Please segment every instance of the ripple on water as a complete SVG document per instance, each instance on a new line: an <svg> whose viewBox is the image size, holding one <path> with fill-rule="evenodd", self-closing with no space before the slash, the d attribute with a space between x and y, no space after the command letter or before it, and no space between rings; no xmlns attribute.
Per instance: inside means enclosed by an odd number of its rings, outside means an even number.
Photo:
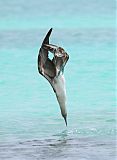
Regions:
<svg viewBox="0 0 117 160"><path fill-rule="evenodd" d="M72 138L69 136L65 136L63 137L63 134L62 136L54 139L53 137L49 139L40 140L38 139L24 141L20 141L13 144L12 143L6 144L0 144L0 159L8 160L11 159L18 159L16 160L27 159L32 160L45 159L49 160L60 159L64 160L68 159L68 160L72 158L74 160L80 159L81 160L85 159L86 160L97 160L101 159L106 160L113 160L115 157L115 153L116 153L115 149L115 145L116 145L115 139L111 138L110 139L106 139L98 137L94 138L95 137L90 138L84 137L86 138Z"/></svg>

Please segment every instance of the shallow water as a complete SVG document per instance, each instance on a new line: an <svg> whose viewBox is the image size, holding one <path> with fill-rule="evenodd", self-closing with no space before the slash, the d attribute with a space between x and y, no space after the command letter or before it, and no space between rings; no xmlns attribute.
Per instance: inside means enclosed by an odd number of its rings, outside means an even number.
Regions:
<svg viewBox="0 0 117 160"><path fill-rule="evenodd" d="M81 1L77 0L73 3L71 0L67 1L65 0L61 2L52 0L44 1L27 1L5 0L0 2L0 34L0 159L24 160L31 159L58 159L101 160L111 160L115 159L116 131L116 127L115 80L115 54L116 50L115 19L115 0L88 0L90 1L83 0ZM48 82L43 77L38 74L37 67L37 62L38 50L41 44L42 40L46 33L53 26L53 32L51 38L51 43L57 44L64 47L70 56L70 58L66 66L65 71L67 94L68 126L66 129L64 121L61 116L59 107L52 89Z"/></svg>

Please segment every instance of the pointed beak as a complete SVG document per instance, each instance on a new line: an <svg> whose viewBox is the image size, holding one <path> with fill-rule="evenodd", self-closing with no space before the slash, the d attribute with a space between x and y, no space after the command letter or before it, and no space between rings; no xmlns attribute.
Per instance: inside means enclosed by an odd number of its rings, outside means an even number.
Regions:
<svg viewBox="0 0 117 160"><path fill-rule="evenodd" d="M51 53L55 53L55 51L56 51L58 47L56 45L48 44L44 44L43 47L44 45L44 49L45 49L51 52Z"/></svg>
<svg viewBox="0 0 117 160"><path fill-rule="evenodd" d="M62 117L64 118L66 126L67 126L67 117L66 116Z"/></svg>

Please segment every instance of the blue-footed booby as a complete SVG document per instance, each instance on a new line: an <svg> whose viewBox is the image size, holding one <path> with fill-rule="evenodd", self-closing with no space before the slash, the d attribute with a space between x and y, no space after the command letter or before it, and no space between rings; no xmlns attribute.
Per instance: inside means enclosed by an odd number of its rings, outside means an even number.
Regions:
<svg viewBox="0 0 117 160"><path fill-rule="evenodd" d="M49 44L49 38L51 34L52 30L52 28L51 28L46 35L43 41L40 50L39 48L38 61L38 69L39 73L47 79L51 85L55 93L60 107L61 113L65 121L65 122L67 126L67 118L66 101L66 96L65 79L63 74L64 72L64 68L69 58L69 56L62 47L59 47L55 45L51 44ZM49 57L49 52L53 53L53 58L52 61Z"/></svg>

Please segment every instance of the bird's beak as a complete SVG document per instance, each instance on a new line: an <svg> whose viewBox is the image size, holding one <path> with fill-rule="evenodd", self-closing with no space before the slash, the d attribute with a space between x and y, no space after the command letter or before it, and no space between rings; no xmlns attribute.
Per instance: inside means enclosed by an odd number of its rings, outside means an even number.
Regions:
<svg viewBox="0 0 117 160"><path fill-rule="evenodd" d="M55 53L55 51L56 51L58 47L55 45L49 44L45 44L43 45L44 49L45 49L51 52L51 53Z"/></svg>
<svg viewBox="0 0 117 160"><path fill-rule="evenodd" d="M66 116L62 117L64 118L66 126L67 126L67 117Z"/></svg>

